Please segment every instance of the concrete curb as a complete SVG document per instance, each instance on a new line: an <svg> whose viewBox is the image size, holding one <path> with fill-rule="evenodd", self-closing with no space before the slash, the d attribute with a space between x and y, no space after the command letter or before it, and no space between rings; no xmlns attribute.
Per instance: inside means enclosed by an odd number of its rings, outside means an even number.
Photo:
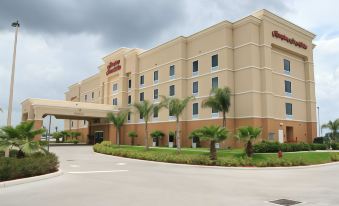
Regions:
<svg viewBox="0 0 339 206"><path fill-rule="evenodd" d="M31 177L24 178L20 179L12 180L1 182L0 183L0 189L4 189L8 187L17 185L29 183L51 178L63 175L63 172L61 170L57 170L59 171L47 174Z"/></svg>
<svg viewBox="0 0 339 206"><path fill-rule="evenodd" d="M117 158L133 160L157 164L164 164L180 166L189 167L209 168L212 169L219 169L246 170L283 170L302 169L307 169L321 167L335 165L339 165L339 161L337 162L331 162L327 163L310 165L292 166L280 167L282 166L276 167L254 167L256 166L250 167L241 166L237 167L221 166L206 165L202 165L184 164L176 163L162 162L147 160L138 159L125 157L117 156L95 152L93 151L96 154L114 157Z"/></svg>

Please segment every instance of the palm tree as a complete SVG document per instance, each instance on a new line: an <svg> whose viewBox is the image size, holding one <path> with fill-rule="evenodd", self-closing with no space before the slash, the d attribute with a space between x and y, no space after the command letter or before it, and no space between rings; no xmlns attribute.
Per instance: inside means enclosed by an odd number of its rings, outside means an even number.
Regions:
<svg viewBox="0 0 339 206"><path fill-rule="evenodd" d="M119 112L115 114L112 112L108 113L107 117L109 121L113 123L116 128L116 144L119 145L120 145L120 132L121 128L123 125L125 121L128 114L128 112L124 111L123 112Z"/></svg>
<svg viewBox="0 0 339 206"><path fill-rule="evenodd" d="M27 154L31 154L37 152L43 152L45 153L46 151L40 143L39 141L33 141L35 136L43 134L45 131L43 128L34 130L34 121L26 121L28 122L23 122L15 127L9 126L8 126L1 128L0 141L0 146L5 147L11 147L11 148L15 147L19 148L18 157L23 157Z"/></svg>
<svg viewBox="0 0 339 206"><path fill-rule="evenodd" d="M159 142L159 140L165 136L165 135L162 131L158 130L153 131L151 134L150 134L153 139L153 143L155 139L156 145L154 146L158 146Z"/></svg>
<svg viewBox="0 0 339 206"><path fill-rule="evenodd" d="M167 108L169 111L169 113L176 117L176 137L177 151L180 152L181 148L181 130L180 126L179 119L187 105L194 97L192 96L187 97L183 99L173 98L162 96L162 102L163 106Z"/></svg>
<svg viewBox="0 0 339 206"><path fill-rule="evenodd" d="M206 126L202 128L195 130L191 133L190 138L198 137L201 140L210 141L210 159L213 160L217 160L217 151L215 145L215 144L224 140L229 136L229 133L226 128L214 125L210 125L212 126Z"/></svg>
<svg viewBox="0 0 339 206"><path fill-rule="evenodd" d="M134 103L133 105L139 113L142 118L144 119L145 131L145 135L144 139L145 149L148 150L149 148L149 140L148 127L148 123L150 119L154 112L155 111L159 111L162 106L162 104L153 104L146 100L143 100L145 101Z"/></svg>
<svg viewBox="0 0 339 206"><path fill-rule="evenodd" d="M238 138L246 142L245 149L246 154L248 157L252 157L253 155L253 145L252 140L254 140L261 134L262 130L261 128L249 126L246 126L238 128L238 131L236 135Z"/></svg>
<svg viewBox="0 0 339 206"><path fill-rule="evenodd" d="M216 111L221 112L222 112L223 120L223 127L226 127L226 114L229 110L230 104L231 106L230 100L231 92L230 88L226 87L222 88L218 88L212 89L209 97L202 102L202 107L207 107L211 108Z"/></svg>
<svg viewBox="0 0 339 206"><path fill-rule="evenodd" d="M131 139L131 145L134 145L135 139L137 136L138 138L138 134L134 131L130 131L128 134L128 135Z"/></svg>
<svg viewBox="0 0 339 206"><path fill-rule="evenodd" d="M323 128L327 128L327 129L331 130L332 134L332 135L331 139L334 140L336 140L338 134L339 126L339 119L337 119L333 121L329 121L327 124L323 124L321 127L323 130Z"/></svg>

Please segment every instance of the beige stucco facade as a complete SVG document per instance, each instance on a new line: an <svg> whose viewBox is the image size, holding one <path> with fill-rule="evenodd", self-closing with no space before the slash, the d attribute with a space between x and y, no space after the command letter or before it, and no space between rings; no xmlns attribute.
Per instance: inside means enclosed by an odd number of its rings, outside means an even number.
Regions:
<svg viewBox="0 0 339 206"><path fill-rule="evenodd" d="M255 125L263 128L262 139L278 140L278 130L283 130L284 141L290 142L299 141L310 142L316 135L316 105L313 60L313 44L314 34L265 10L261 10L253 14L234 22L225 21L187 37L182 36L151 49L145 51L141 49L121 48L103 58L104 63L100 66L97 74L69 87L69 90L65 93L66 101L83 102L105 105L117 104L112 107L116 110L129 108L132 112L123 129L124 133L122 142L129 143L127 132L131 130L138 131L140 140L136 142L142 145L143 127L143 122L131 106L134 102L138 102L142 92L145 100L158 102L161 95L170 96L170 89L174 89L174 96L178 98L184 98L192 95L196 97L186 108L182 117L183 139L184 146L190 146L191 142L188 138L189 133L194 129L204 125L221 123L221 115L212 113L211 109L201 107L201 102L209 96L213 84L222 87L227 86L232 90L231 105L227 118L227 127L233 134L237 127L244 125ZM150 129L159 129L167 133L174 130L173 118L169 117L168 110L162 108L157 118L151 118ZM104 138L115 141L113 125L102 119L100 121L90 122L90 133L97 131L104 131ZM80 129L84 130L89 127L88 122L77 119L65 120L65 129ZM239 144L231 138L223 145L233 147ZM193 114L193 103L198 103L198 112ZM154 91L158 90L158 99L154 99ZM286 92L285 80L290 85ZM287 107L286 103L292 105L291 112ZM167 145L165 137L162 144ZM193 94L193 85L197 86ZM158 75L157 81L155 77L157 71Z"/></svg>

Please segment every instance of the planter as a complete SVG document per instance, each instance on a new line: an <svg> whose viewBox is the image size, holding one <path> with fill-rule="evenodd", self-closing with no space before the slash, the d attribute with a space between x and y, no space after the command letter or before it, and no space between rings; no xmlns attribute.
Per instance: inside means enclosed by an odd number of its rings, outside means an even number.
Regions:
<svg viewBox="0 0 339 206"><path fill-rule="evenodd" d="M169 142L168 146L171 148L173 148L173 144L174 146L173 142Z"/></svg>

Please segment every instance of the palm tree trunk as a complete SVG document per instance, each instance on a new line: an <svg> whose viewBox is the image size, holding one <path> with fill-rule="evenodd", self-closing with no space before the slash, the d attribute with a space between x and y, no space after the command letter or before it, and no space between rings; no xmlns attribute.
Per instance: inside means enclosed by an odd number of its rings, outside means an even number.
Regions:
<svg viewBox="0 0 339 206"><path fill-rule="evenodd" d="M253 148L251 140L250 139L247 143L246 148L246 153L248 157L252 157L253 155Z"/></svg>
<svg viewBox="0 0 339 206"><path fill-rule="evenodd" d="M116 128L116 139L117 145L120 145L120 132L119 128Z"/></svg>
<svg viewBox="0 0 339 206"><path fill-rule="evenodd" d="M223 112L223 127L226 128L226 114L227 113Z"/></svg>
<svg viewBox="0 0 339 206"><path fill-rule="evenodd" d="M212 160L216 160L217 158L217 152L215 146L215 142L216 141L212 140L210 142L210 159Z"/></svg>
<svg viewBox="0 0 339 206"><path fill-rule="evenodd" d="M177 152L181 152L181 145L180 132L181 132L180 130L179 117L177 117L176 122L176 132L177 148Z"/></svg>
<svg viewBox="0 0 339 206"><path fill-rule="evenodd" d="M148 150L149 149L148 140L148 124L149 123L145 122L145 136L144 140L145 144L145 149Z"/></svg>

